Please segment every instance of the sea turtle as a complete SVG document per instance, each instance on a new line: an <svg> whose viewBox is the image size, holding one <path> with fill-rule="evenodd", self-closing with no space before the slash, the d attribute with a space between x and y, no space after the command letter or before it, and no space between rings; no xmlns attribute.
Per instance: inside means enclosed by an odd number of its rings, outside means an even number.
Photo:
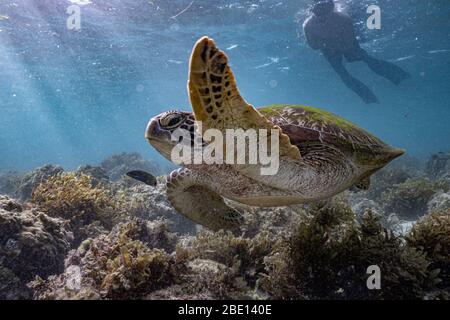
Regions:
<svg viewBox="0 0 450 320"><path fill-rule="evenodd" d="M171 139L172 133L179 128L189 130L193 137L196 123L202 121L202 134L207 129L214 128L223 132L231 128L279 129L279 172L274 175L262 175L258 165L200 164L185 165L181 168L170 173L167 179L167 191L168 199L176 210L195 222L213 230L237 228L243 220L240 213L226 204L224 198L252 206L267 207L283 206L325 200L353 186L368 189L370 176L395 158L403 154L403 150L392 148L379 139L348 121L328 112L315 108L297 105L273 105L256 109L245 101L239 92L226 55L217 48L213 40L203 36L195 45L190 61L188 90L193 112L171 111L160 114L151 119L146 129L145 136L149 143L168 159L171 160L171 151L178 142ZM208 144L202 141L203 148Z"/></svg>

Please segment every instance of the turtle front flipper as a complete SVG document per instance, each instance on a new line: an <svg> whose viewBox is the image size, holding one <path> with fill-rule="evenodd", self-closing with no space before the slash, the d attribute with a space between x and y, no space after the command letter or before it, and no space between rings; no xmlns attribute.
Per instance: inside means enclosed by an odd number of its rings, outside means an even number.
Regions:
<svg viewBox="0 0 450 320"><path fill-rule="evenodd" d="M222 229L236 229L242 224L243 218L240 213L225 204L222 197L202 183L202 179L200 175L188 169L184 168L173 171L169 176L167 180L167 195L170 202L176 210L191 220L214 231Z"/></svg>
<svg viewBox="0 0 450 320"><path fill-rule="evenodd" d="M207 37L203 37L195 45L191 56L190 63L188 87L190 100L194 111L196 121L202 121L202 134L208 129L219 129L224 135L226 129L265 129L270 131L272 129L278 130L279 134L279 140L280 154L292 158L296 160L300 160L300 153L297 147L291 144L289 137L280 130L280 128L268 120L251 105L246 102L239 92L234 75L228 63L228 59L224 52L218 49L213 41Z"/></svg>

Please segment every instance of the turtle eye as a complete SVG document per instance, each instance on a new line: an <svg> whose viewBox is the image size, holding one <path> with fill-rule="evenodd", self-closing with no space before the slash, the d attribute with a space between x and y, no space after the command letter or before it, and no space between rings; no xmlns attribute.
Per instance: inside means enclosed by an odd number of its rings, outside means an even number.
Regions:
<svg viewBox="0 0 450 320"><path fill-rule="evenodd" d="M168 129L173 129L173 128L177 127L183 122L184 118L182 115L178 114L167 114L167 115L161 118L160 120L160 124L163 128Z"/></svg>

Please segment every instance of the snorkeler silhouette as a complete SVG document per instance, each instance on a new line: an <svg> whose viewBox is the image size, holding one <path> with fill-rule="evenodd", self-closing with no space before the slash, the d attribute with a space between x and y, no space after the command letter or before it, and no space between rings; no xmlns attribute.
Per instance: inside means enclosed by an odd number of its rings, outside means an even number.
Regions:
<svg viewBox="0 0 450 320"><path fill-rule="evenodd" d="M351 18L347 14L335 10L335 3L331 0L320 0L314 4L312 11L312 15L305 20L303 27L307 42L310 47L315 50L320 50L347 87L349 88L361 97L365 103L378 103L379 101L372 91L363 83L348 73L343 64L343 56L349 62L360 61L364 61L372 71L381 76L386 78L397 85L410 76L406 71L391 63L371 57L365 50L360 47L355 35Z"/></svg>

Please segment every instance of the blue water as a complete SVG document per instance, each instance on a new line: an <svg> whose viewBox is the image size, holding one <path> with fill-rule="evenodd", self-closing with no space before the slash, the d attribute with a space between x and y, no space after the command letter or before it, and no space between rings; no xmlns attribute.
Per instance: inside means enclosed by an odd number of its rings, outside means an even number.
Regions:
<svg viewBox="0 0 450 320"><path fill-rule="evenodd" d="M163 160L147 143L142 136L149 117L169 109L190 110L186 89L188 60L193 44L201 35L209 35L229 56L241 90L247 100L257 106L275 103L296 103L320 107L345 117L397 147L405 148L411 156L420 156L450 149L450 4L448 0L365 0L341 1L341 6L352 16L363 47L377 57L394 62L413 75L398 87L372 73L365 64L355 63L347 66L351 73L371 87L381 101L379 105L366 105L352 92L346 88L321 55L307 46L301 28L311 2L306 0L261 0L257 1L219 0L108 0L92 0L89 4L81 5L81 27L80 31L68 30L66 9L76 1L34 0L0 0L0 170L23 170L47 163L57 163L70 168L86 163L95 163L111 154L124 151L138 151L148 159ZM382 30L369 30L365 27L366 7L370 4L378 4L382 11Z"/></svg>

